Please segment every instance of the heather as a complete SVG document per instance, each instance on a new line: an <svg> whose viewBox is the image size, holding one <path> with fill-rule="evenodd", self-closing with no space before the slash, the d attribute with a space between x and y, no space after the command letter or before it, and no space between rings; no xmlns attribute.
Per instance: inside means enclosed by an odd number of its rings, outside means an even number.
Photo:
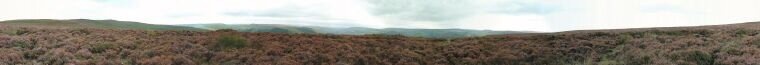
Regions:
<svg viewBox="0 0 760 65"><path fill-rule="evenodd" d="M90 65L303 65L403 65L564 65L568 64L615 65L671 65L675 64L694 65L747 65L760 64L760 33L760 29L749 27L740 27L749 25L671 28L632 29L616 30L576 31L552 33L497 35L478 37L450 39L436 39L400 36L396 35L344 35L310 34L266 33L249 33L226 29L214 31L172 31L103 29L81 28L72 29L68 28L59 28L0 25L0 64L46 64L59 65L63 64Z"/></svg>

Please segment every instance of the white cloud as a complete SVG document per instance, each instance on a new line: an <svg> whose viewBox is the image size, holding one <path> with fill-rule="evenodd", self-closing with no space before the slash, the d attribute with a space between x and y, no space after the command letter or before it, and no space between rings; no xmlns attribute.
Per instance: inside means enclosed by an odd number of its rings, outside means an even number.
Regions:
<svg viewBox="0 0 760 65"><path fill-rule="evenodd" d="M93 7L91 6L98 6L97 3L91 1L77 0L4 0L0 2L0 8L3 8L0 11L0 20L21 19L56 19L79 18L83 18L80 16L66 16L69 15L77 15L81 14L86 10Z"/></svg>
<svg viewBox="0 0 760 65"><path fill-rule="evenodd" d="M543 16L535 15L506 15L484 14L478 14L478 15L461 20L455 23L458 26L455 28L473 29L488 30L505 30L524 31L551 31L548 26L546 22L546 20Z"/></svg>
<svg viewBox="0 0 760 65"><path fill-rule="evenodd" d="M742 22L760 21L760 1L756 0L458 0L434 1L422 0L418 1L398 0L1 0L0 5L0 20L23 19L75 19L79 18L94 19L111 19L142 22L156 24L181 24L204 23L219 23L242 24L252 23L275 24L311 25L337 27L354 27L352 26L379 28L395 27L400 28L454 28L473 29L506 30L553 31L561 31L587 29L641 28L642 27L689 26L737 23ZM237 16L229 15L237 12L241 14ZM290 17L278 17L272 15L281 15ZM384 3L375 3L379 1ZM378 14L383 12L387 14Z"/></svg>
<svg viewBox="0 0 760 65"><path fill-rule="evenodd" d="M386 26L369 14L364 7L364 3L356 0L322 0L318 1L306 0L226 0L222 1L210 0L135 0L132 5L136 6L132 6L119 8L108 8L102 11L103 19L110 18L122 20L134 20L148 23L161 24L180 24L203 23L217 23L240 24L256 23L265 24L284 24L307 25L314 25L338 27L345 26L336 24L355 24L354 26L368 26L376 28L380 28ZM299 17L274 17L276 18L265 16L228 16L229 12L256 13L262 13L276 15L297 16ZM326 24L334 24L336 25L324 25Z"/></svg>
<svg viewBox="0 0 760 65"><path fill-rule="evenodd" d="M586 29L605 29L628 28L655 27L688 26L724 24L756 21L760 21L760 8L757 7L760 1L754 0L582 0L580 1L568 1L565 3L557 3L564 6L564 10L556 14L552 14L547 16L554 31L560 31Z"/></svg>

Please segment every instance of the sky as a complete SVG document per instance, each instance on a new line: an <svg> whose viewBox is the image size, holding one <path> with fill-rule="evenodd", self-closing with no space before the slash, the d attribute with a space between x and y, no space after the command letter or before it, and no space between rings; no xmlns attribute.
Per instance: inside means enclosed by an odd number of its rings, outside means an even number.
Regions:
<svg viewBox="0 0 760 65"><path fill-rule="evenodd" d="M303 26L348 27L391 28L413 28L436 29L446 29L450 28L465 29L511 31L528 31L553 32L575 30L632 28L685 26L713 25L760 21L760 0L0 0L0 20L31 19L109 19L127 21L133 21L154 24L189 24L212 23L239 24L285 24Z"/></svg>

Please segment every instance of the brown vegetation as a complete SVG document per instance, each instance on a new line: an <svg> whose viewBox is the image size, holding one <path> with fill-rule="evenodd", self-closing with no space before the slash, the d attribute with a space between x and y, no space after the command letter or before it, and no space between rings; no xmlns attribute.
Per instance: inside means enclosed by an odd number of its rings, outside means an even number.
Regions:
<svg viewBox="0 0 760 65"><path fill-rule="evenodd" d="M579 31L545 34L504 35L455 39L432 39L396 36L371 35L361 36L309 34L259 33L243 33L232 30L224 30L208 32L184 31L155 31L133 30L81 29L60 29L4 26L0 25L0 65L9 64L51 64L55 65L64 64L93 65L232 65L301 65L305 64L336 65L435 65L443 64L456 65L554 65L577 64L612 65L626 64L631 65L671 65L675 64L698 65L760 65L760 29L748 28L735 28L723 26L694 28L637 29L613 31Z"/></svg>

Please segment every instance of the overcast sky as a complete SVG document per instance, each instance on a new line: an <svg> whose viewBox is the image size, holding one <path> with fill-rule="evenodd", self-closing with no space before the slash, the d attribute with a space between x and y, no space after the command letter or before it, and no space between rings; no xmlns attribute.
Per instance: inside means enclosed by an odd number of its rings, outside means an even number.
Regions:
<svg viewBox="0 0 760 65"><path fill-rule="evenodd" d="M434 29L447 28L453 28L487 30L506 30L551 32L572 30L656 27L709 25L760 21L760 0L0 0L0 20L27 19L109 19L141 22L155 24L186 24L209 23L244 24L284 24L310 26L349 27L393 28L430 28Z"/></svg>

